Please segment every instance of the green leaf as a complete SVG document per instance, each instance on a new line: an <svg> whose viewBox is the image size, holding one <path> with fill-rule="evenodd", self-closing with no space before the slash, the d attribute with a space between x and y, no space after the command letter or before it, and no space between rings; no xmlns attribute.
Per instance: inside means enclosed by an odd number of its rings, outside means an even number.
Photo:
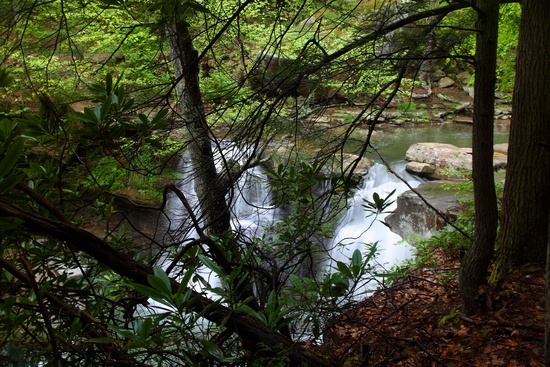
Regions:
<svg viewBox="0 0 550 367"><path fill-rule="evenodd" d="M160 278L153 275L148 275L147 279L150 285L155 289L160 292L162 298L171 297L172 293L171 290L172 289L167 287L164 281Z"/></svg>
<svg viewBox="0 0 550 367"><path fill-rule="evenodd" d="M144 340L149 336L151 328L152 328L153 324L152 318L148 317L144 319L144 320L137 323L136 332L139 336L140 339Z"/></svg>
<svg viewBox="0 0 550 367"><path fill-rule="evenodd" d="M177 290L176 294L182 294L184 290L188 287L189 282L194 273L193 269L188 269L181 280Z"/></svg>
<svg viewBox="0 0 550 367"><path fill-rule="evenodd" d="M164 290L165 288L167 294L172 294L172 290L171 281L166 273L163 269L158 266L154 266L153 271L154 275L161 280L164 284Z"/></svg>
<svg viewBox="0 0 550 367"><path fill-rule="evenodd" d="M111 329L116 332L116 334L122 337L127 339L134 340L137 338L134 332L131 330L126 329L110 323L108 325L110 329Z"/></svg>
<svg viewBox="0 0 550 367"><path fill-rule="evenodd" d="M302 287L302 282L300 278L296 275L294 274L292 274L289 276L289 280L292 285L296 288L301 289Z"/></svg>
<svg viewBox="0 0 550 367"><path fill-rule="evenodd" d="M23 151L24 143L22 139L16 139L10 147L0 162L0 177L4 177L9 172L10 172L17 163Z"/></svg>
<svg viewBox="0 0 550 367"><path fill-rule="evenodd" d="M206 351L211 355L217 359L222 359L223 357L223 351L215 344L209 340L203 340L203 344Z"/></svg>
<svg viewBox="0 0 550 367"><path fill-rule="evenodd" d="M218 275L218 276L222 277L226 275L220 267L209 258L202 254L199 254L198 257L201 262L208 268Z"/></svg>
<svg viewBox="0 0 550 367"><path fill-rule="evenodd" d="M14 174L5 177L2 179L0 179L0 193L4 192L11 189L12 188L17 184L22 181L25 177L25 175L21 174L18 175Z"/></svg>
<svg viewBox="0 0 550 367"><path fill-rule="evenodd" d="M163 299L163 294L156 289L141 284L135 283L130 283L131 286L136 290L144 295L145 295L156 300L159 299Z"/></svg>
<svg viewBox="0 0 550 367"><path fill-rule="evenodd" d="M362 255L360 250L358 249L356 249L353 253L352 258L352 262L351 262L353 266L360 266L362 263Z"/></svg>
<svg viewBox="0 0 550 367"><path fill-rule="evenodd" d="M138 117L142 124L147 125L149 124L149 121L146 115L141 113L138 116Z"/></svg>
<svg viewBox="0 0 550 367"><path fill-rule="evenodd" d="M346 263L339 261L337 261L337 267L338 271L349 277L353 276L352 275L348 266Z"/></svg>
<svg viewBox="0 0 550 367"><path fill-rule="evenodd" d="M79 317L75 317L71 325L69 335L71 340L75 338L75 336L79 333L82 328L82 324Z"/></svg>

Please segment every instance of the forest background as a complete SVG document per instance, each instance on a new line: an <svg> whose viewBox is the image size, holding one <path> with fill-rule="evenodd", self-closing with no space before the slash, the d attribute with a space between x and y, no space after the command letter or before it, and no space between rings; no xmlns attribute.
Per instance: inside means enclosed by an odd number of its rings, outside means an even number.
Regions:
<svg viewBox="0 0 550 367"><path fill-rule="evenodd" d="M500 5L498 1L234 1L6 1L0 2L2 44L0 79L2 98L0 182L1 245L0 256L2 364L7 365L89 366L100 365L334 365L327 355L302 343L307 332L309 343L321 343L328 320L354 305L353 290L370 279L391 279L405 272L378 274L370 267L377 250L372 244L329 274L318 277L303 270L318 254L317 238L328 237L345 204L352 175L363 155L372 148L370 139L383 111L397 99L431 88L430 73L439 69L469 70L474 74L473 183L475 215L468 226L472 240L466 240L460 278L463 313L471 315L482 311L478 289L505 278L514 265L536 262L546 257L550 200L549 179L550 111L547 101L550 4L534 0ZM270 236L252 237L231 225L236 183L259 164L267 169L274 192L272 205L286 207L288 214L269 230ZM499 209L492 168L492 134L495 92L512 93L512 118L506 182ZM357 107L361 111L337 130L312 122L336 102ZM178 196L188 215L176 232L164 233L162 223L170 222L165 206L168 195ZM184 155L189 159L198 202L194 203L178 188L178 161ZM121 222L121 204L144 211L160 226L145 230ZM320 196L316 191L317 183L330 172L334 185ZM367 133L360 144L348 144L354 131L367 126ZM373 215L384 211L390 198L371 202ZM210 284L203 269L216 273L220 285ZM341 164L349 152L358 157L349 164ZM492 272L487 270L498 248Z"/></svg>

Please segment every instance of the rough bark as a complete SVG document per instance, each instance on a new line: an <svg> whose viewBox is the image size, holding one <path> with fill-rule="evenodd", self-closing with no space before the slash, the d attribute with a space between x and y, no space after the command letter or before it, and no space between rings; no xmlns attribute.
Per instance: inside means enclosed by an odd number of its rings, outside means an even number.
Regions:
<svg viewBox="0 0 550 367"><path fill-rule="evenodd" d="M44 235L50 236L58 240L63 241L77 250L88 254L119 274L138 284L149 285L147 276L154 273L152 268L135 260L111 247L106 242L92 234L70 224L46 218L38 214L25 211L4 201L0 201L0 216L16 218L22 221L21 225L30 231ZM303 363L309 366L331 366L329 362L321 356L296 345L277 332L268 328L260 322L249 315L231 309L211 300L196 292L191 289L193 302L189 305L189 311L198 313L206 319L217 324L233 325L240 335L244 335L250 340L261 342L277 351L286 350L293 364L297 366ZM175 293L180 285L172 279L172 288Z"/></svg>
<svg viewBox="0 0 550 367"><path fill-rule="evenodd" d="M195 176L195 190L200 203L202 221L210 234L219 236L230 229L230 214L226 200L227 188L224 181L217 172L209 127L206 119L199 82L199 55L193 44L193 40L187 25L183 19L174 19L166 29L176 81L175 89L181 113L190 136L189 151Z"/></svg>
<svg viewBox="0 0 550 367"><path fill-rule="evenodd" d="M548 230L548 218L550 206L550 155L545 147L550 140L550 21L550 1L524 0L522 4L522 15L521 19L515 82L512 107L513 113L511 123L507 169L504 192L502 211L501 228L498 239L499 254L491 280L496 281L509 271L512 265L533 262L539 262L545 259Z"/></svg>
<svg viewBox="0 0 550 367"><path fill-rule="evenodd" d="M546 279L545 302L545 343L544 347L545 353L545 365L550 367L550 285L549 287L550 281L550 222L549 227L547 243L546 268Z"/></svg>
<svg viewBox="0 0 550 367"><path fill-rule="evenodd" d="M472 175L474 186L475 218L475 230L471 248L463 259L459 277L460 283L460 289L464 312L472 314L478 311L477 295L479 287L486 282L488 266L492 256L497 233L498 217L493 168L493 153L494 95L496 80L496 62L498 34L499 0L478 0L474 3L478 11L476 47L476 64L473 127L472 151L473 155L472 168Z"/></svg>

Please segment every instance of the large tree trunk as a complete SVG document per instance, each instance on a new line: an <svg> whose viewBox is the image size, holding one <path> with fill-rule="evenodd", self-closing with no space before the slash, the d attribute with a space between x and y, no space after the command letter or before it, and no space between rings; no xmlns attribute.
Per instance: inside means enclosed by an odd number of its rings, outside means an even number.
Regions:
<svg viewBox="0 0 550 367"><path fill-rule="evenodd" d="M546 273L545 278L546 282L545 299L545 347L544 345L545 353L545 365L550 367L550 285L550 224L549 222L549 229L547 243L546 268ZM550 148L546 150L550 152Z"/></svg>
<svg viewBox="0 0 550 367"><path fill-rule="evenodd" d="M168 38L176 81L175 89L184 122L190 135L189 150L193 168L196 192L200 203L202 221L211 235L219 236L230 229L230 214L226 200L227 186L221 176L217 173L208 124L206 119L199 82L199 65L198 52L194 49L191 35L187 26L183 19L175 19L166 30Z"/></svg>
<svg viewBox="0 0 550 367"><path fill-rule="evenodd" d="M550 155L544 146L550 141L550 68L550 1L523 0L515 83L512 108L512 117L509 141L508 160L503 202L501 228L498 239L499 255L491 281L496 281L510 270L511 265L543 261L545 257L548 232L548 218L550 206Z"/></svg>
<svg viewBox="0 0 550 367"><path fill-rule="evenodd" d="M460 271L460 288L464 312L471 314L477 312L478 304L476 299L479 287L486 282L488 266L492 256L497 233L498 216L493 169L493 135L494 113L494 94L496 79L496 61L498 33L499 0L477 0L475 4L478 10L476 50L476 64L473 127L473 174L475 209L475 232L471 248L464 258Z"/></svg>

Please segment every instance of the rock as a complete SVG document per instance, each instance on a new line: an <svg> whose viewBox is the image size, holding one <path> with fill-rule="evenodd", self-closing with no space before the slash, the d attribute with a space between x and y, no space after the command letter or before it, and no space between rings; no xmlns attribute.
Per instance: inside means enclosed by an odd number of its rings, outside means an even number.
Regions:
<svg viewBox="0 0 550 367"><path fill-rule="evenodd" d="M353 164L358 160L357 165L355 168L351 177L352 186L354 187L360 184L370 168L373 166L374 162L369 159L364 157L360 159L358 155L353 154L349 153L343 153L341 156L337 155L333 161L332 166L325 174L328 178L334 177L338 177L344 172L349 172Z"/></svg>
<svg viewBox="0 0 550 367"><path fill-rule="evenodd" d="M463 177L466 171L472 171L472 157L471 148L461 148L450 144L432 143L418 143L410 146L406 153L405 159L409 161L406 168L409 172L418 174L431 179L458 178ZM507 161L507 151L508 143L503 144L498 144L494 146L494 153L493 160L495 170L505 169ZM427 165L434 168L434 172L425 171L420 173L415 171L421 169L422 165Z"/></svg>
<svg viewBox="0 0 550 367"><path fill-rule="evenodd" d="M457 117L452 119L453 122L459 124L469 124L469 125L473 124L473 120L472 117L464 116L460 116L462 117Z"/></svg>
<svg viewBox="0 0 550 367"><path fill-rule="evenodd" d="M416 174L420 176L429 176L429 175L434 173L435 171L435 166L426 163L414 162L408 162L406 166L406 170L409 172Z"/></svg>
<svg viewBox="0 0 550 367"><path fill-rule="evenodd" d="M497 171L506 169L507 163L507 155L506 155L499 153L495 153L494 155L493 164L494 170Z"/></svg>
<svg viewBox="0 0 550 367"><path fill-rule="evenodd" d="M507 155L508 153L508 143L501 143L499 144L495 144L494 147L494 152L502 153L503 154Z"/></svg>
<svg viewBox="0 0 550 367"><path fill-rule="evenodd" d="M467 71L463 71L455 76L456 80L460 83L464 85L466 85L470 83L472 75Z"/></svg>
<svg viewBox="0 0 550 367"><path fill-rule="evenodd" d="M415 235L424 238L429 238L434 232L443 228L446 223L433 209L426 205L418 195L412 191L406 191L397 198L397 208L389 215L385 219L385 223L389 225L392 231L398 234L405 239ZM414 190L417 192L450 221L453 221L456 217L463 209L460 201L472 198L472 194L464 191L453 190L451 186L444 189L443 185L448 184L450 181L429 181L422 184Z"/></svg>
<svg viewBox="0 0 550 367"><path fill-rule="evenodd" d="M439 80L438 85L441 88L447 88L453 86L455 82L454 80L448 77L444 77Z"/></svg>
<svg viewBox="0 0 550 367"><path fill-rule="evenodd" d="M350 187L354 187L360 184L370 168L375 164L371 159L364 157L359 159L359 156L351 153L337 153L332 156L330 161L325 165L319 174L319 178L324 179L332 179L340 176L344 173L348 175L353 164L357 161L356 165L350 179L351 183ZM269 169L274 169L280 164L287 165L299 154L300 162L313 162L319 155L320 149L303 150L299 150L294 146L278 146L266 150L265 155L270 158L262 161L262 166Z"/></svg>
<svg viewBox="0 0 550 367"><path fill-rule="evenodd" d="M436 82L440 80L441 78L445 77L445 73L442 70L438 69L433 71L430 74L430 78L432 81L436 81Z"/></svg>
<svg viewBox="0 0 550 367"><path fill-rule="evenodd" d="M464 86L463 89L471 98L474 98L474 88L471 86Z"/></svg>
<svg viewBox="0 0 550 367"><path fill-rule="evenodd" d="M495 144L493 150L494 148L494 155L493 162L495 171L501 170L502 169L506 169L507 162L508 144L509 143L502 143L500 144Z"/></svg>
<svg viewBox="0 0 550 367"><path fill-rule="evenodd" d="M463 170L471 171L472 167L472 163L471 148L460 148L450 144L432 143L418 143L413 145L407 150L405 159L412 162L424 163L435 167L434 172L426 176L432 179L442 179L450 175L460 177Z"/></svg>

